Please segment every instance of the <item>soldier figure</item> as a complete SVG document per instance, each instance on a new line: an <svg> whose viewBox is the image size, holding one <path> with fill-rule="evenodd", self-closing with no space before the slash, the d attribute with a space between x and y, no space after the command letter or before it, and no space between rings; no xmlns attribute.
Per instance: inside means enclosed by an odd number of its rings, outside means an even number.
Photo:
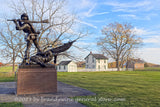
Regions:
<svg viewBox="0 0 160 107"><path fill-rule="evenodd" d="M21 15L21 19L16 19L6 20L9 21L13 21L16 25L16 30L23 30L25 34L26 33L28 34L25 37L25 39L27 43L27 47L25 51L25 56L23 60L22 64L34 64L34 63L38 64L42 67L46 67L46 63L50 62L53 58L54 56L54 63L56 63L57 55L60 53L65 51L71 47L72 45L76 40L75 40L71 42L69 42L63 45L56 48L53 48L48 50L44 52L41 50L37 40L38 38L38 34L39 36L40 32L36 32L34 28L31 23L49 23L48 20L36 21L29 21L28 15L25 13ZM32 45L32 41L37 49L37 54L33 56L30 57L29 55L31 46Z"/></svg>
<svg viewBox="0 0 160 107"><path fill-rule="evenodd" d="M39 45L37 41L38 37L38 36L40 33L41 32L36 32L34 28L31 23L27 22L29 21L28 15L25 13L21 15L21 19L23 22L23 24L20 20L14 20L14 22L16 25L16 30L22 30L26 33L28 34L25 36L25 40L27 43L27 47L25 52L25 56L23 61L22 64L26 64L27 63L25 62L30 63L26 61L30 61L29 60L30 55L29 57L30 50L32 43L33 42L35 46L36 47L38 52L42 52L42 50L41 50ZM16 22L18 21L18 23Z"/></svg>

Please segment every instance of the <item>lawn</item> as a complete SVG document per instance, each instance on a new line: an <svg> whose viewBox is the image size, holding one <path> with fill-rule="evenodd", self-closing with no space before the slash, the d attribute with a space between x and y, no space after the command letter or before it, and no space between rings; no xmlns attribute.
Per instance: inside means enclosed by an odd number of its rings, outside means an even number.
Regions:
<svg viewBox="0 0 160 107"><path fill-rule="evenodd" d="M11 82L15 81L15 74L16 73L12 72L12 67L11 66L7 66L7 68L5 65L4 67L0 67L0 82ZM23 104L22 103L14 102L10 102L8 103L0 103L0 107L23 107ZM17 67L16 68L17 70Z"/></svg>
<svg viewBox="0 0 160 107"><path fill-rule="evenodd" d="M80 100L79 102L90 107L156 107L160 106L160 72L154 71L124 71L126 72L119 71L121 72L82 72L74 73L58 72L58 80L75 86L81 87L85 89L89 90L97 94L96 96L91 96L75 97L75 100Z"/></svg>
<svg viewBox="0 0 160 107"><path fill-rule="evenodd" d="M15 81L15 73L1 73L0 71L0 82L11 82Z"/></svg>
<svg viewBox="0 0 160 107"><path fill-rule="evenodd" d="M12 66L1 66L0 68L0 72L12 72ZM17 66L15 66L15 71L17 68Z"/></svg>
<svg viewBox="0 0 160 107"><path fill-rule="evenodd" d="M12 72L12 67L10 66L4 66L0 67L0 82L13 82L15 79L15 74L16 73ZM17 70L17 67L16 68Z"/></svg>
<svg viewBox="0 0 160 107"><path fill-rule="evenodd" d="M142 71L160 71L160 67L144 67L146 68L139 70ZM138 70L137 69L137 71L138 71Z"/></svg>
<svg viewBox="0 0 160 107"><path fill-rule="evenodd" d="M23 104L22 103L14 102L10 102L8 103L0 103L0 107L23 107Z"/></svg>
<svg viewBox="0 0 160 107"><path fill-rule="evenodd" d="M160 68L156 68L152 69L151 68L147 68L143 71L134 71L106 72L77 72L72 73L66 72L58 72L58 80L63 82L89 90L97 94L98 95L92 96L86 96L76 97L73 99L78 100L79 100L79 102L89 107L156 107L160 106ZM1 70L0 73L0 82L6 82L13 81L15 80L14 73L10 72L11 67L9 67L9 68L3 68L3 74ZM14 105L14 103L2 103L4 104L0 104L0 107L6 107L5 104L8 105ZM8 69L8 72L4 73L4 69L6 69L5 72Z"/></svg>

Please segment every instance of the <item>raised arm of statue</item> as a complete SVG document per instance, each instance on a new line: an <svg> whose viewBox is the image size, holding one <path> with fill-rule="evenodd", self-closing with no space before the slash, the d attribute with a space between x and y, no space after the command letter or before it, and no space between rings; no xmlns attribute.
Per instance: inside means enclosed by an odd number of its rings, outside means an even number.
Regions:
<svg viewBox="0 0 160 107"><path fill-rule="evenodd" d="M27 24L22 24L21 26L17 24L16 26L16 30L23 30L23 29L31 27ZM18 26L17 27L17 25L18 25Z"/></svg>
<svg viewBox="0 0 160 107"><path fill-rule="evenodd" d="M21 22L19 20L16 20L17 19L13 20L14 23L15 23L16 26L16 30L22 30L28 26L30 26L28 24L21 24ZM18 22L17 21L18 21ZM18 22L19 22L19 23Z"/></svg>
<svg viewBox="0 0 160 107"><path fill-rule="evenodd" d="M19 19L18 21L20 26L22 26L22 23Z"/></svg>

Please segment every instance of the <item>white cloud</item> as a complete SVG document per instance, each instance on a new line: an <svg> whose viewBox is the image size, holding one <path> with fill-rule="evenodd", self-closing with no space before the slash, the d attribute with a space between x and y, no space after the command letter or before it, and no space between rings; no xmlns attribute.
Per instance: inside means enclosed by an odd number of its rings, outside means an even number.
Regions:
<svg viewBox="0 0 160 107"><path fill-rule="evenodd" d="M160 38L159 40L160 36L153 36L155 37L150 37L143 40L144 43L153 43L160 44Z"/></svg>
<svg viewBox="0 0 160 107"><path fill-rule="evenodd" d="M80 46L87 46L87 47L91 46L95 46L97 44L93 42L89 43L90 42L76 42L75 45Z"/></svg>
<svg viewBox="0 0 160 107"><path fill-rule="evenodd" d="M95 3L96 4L92 5L90 9L86 12L84 12L80 13L80 16L87 17L92 17L94 16L107 14L110 12L102 12L94 13L93 11L96 7L97 4Z"/></svg>
<svg viewBox="0 0 160 107"><path fill-rule="evenodd" d="M160 0L153 0L155 1L151 0L141 0L139 1L131 1L125 2L109 1L105 2L104 5L110 6L112 7L112 11L115 12L128 12L130 13L143 12L144 15L144 12L159 11L160 9L160 5L159 7L160 1ZM143 17L147 20L149 20L150 20L148 16L148 19L147 18L147 17ZM148 14L147 12L146 16Z"/></svg>
<svg viewBox="0 0 160 107"><path fill-rule="evenodd" d="M123 18L125 19L129 19L131 18L137 20L153 20L151 19L157 16L158 16L158 11L160 11L160 5L159 7L160 1L160 0L155 0L154 2L150 0L145 0L136 2L135 1L121 2L113 1L105 2L104 5L111 6L112 9L110 10L113 12L123 12L119 15L118 16ZM126 14L127 13L131 13L130 14ZM124 14L122 13L126 13Z"/></svg>
<svg viewBox="0 0 160 107"><path fill-rule="evenodd" d="M96 4L92 5L91 5L89 10L86 12L84 12L80 13L80 16L83 17L90 17L94 15L91 14L96 5Z"/></svg>
<svg viewBox="0 0 160 107"><path fill-rule="evenodd" d="M137 35L143 38L143 43L153 43L159 45L160 45L160 38L159 40L160 36L160 32L159 31L155 31L147 30L140 28L136 28L136 27L132 30L135 34L136 35Z"/></svg>
<svg viewBox="0 0 160 107"><path fill-rule="evenodd" d="M151 28L152 29L147 29L134 27L132 31L137 35L139 36L152 37L160 36L160 31L158 29L158 31Z"/></svg>
<svg viewBox="0 0 160 107"><path fill-rule="evenodd" d="M95 3L93 0L68 0L68 7L72 10L79 11L87 9L96 4Z"/></svg>
<svg viewBox="0 0 160 107"><path fill-rule="evenodd" d="M81 9L87 8L93 5L95 5L94 2L93 2L89 0L80 0L79 2L81 3L77 4L80 6L77 6Z"/></svg>
<svg viewBox="0 0 160 107"><path fill-rule="evenodd" d="M87 16L90 17L100 15L108 14L110 12L100 12L98 13L91 13Z"/></svg>
<svg viewBox="0 0 160 107"><path fill-rule="evenodd" d="M137 16L133 14L123 14L121 15L117 15L119 16L126 19L131 18L133 19L137 19Z"/></svg>
<svg viewBox="0 0 160 107"><path fill-rule="evenodd" d="M140 49L137 53L137 57L138 56L146 61L151 63L160 64L160 56L159 58L160 52L160 48L142 48L144 49Z"/></svg>
<svg viewBox="0 0 160 107"><path fill-rule="evenodd" d="M93 24L85 22L80 20L76 20L76 22L89 26L93 28L97 29L97 26L93 25Z"/></svg>
<svg viewBox="0 0 160 107"><path fill-rule="evenodd" d="M110 13L108 12L101 12L97 13L94 13L94 15L102 15Z"/></svg>
<svg viewBox="0 0 160 107"><path fill-rule="evenodd" d="M117 16L124 18L125 19L130 19L143 20L151 20L153 16L154 17L158 16L158 14L156 13L148 13L146 14L137 15L133 14L122 14Z"/></svg>
<svg viewBox="0 0 160 107"><path fill-rule="evenodd" d="M130 2L126 3L116 2L106 2L103 4L108 5L113 7L113 11L116 12L120 11L127 12L134 12L140 9L141 7L142 11L151 10L148 8L152 8L149 6L151 5L151 1L142 1L138 2Z"/></svg>
<svg viewBox="0 0 160 107"><path fill-rule="evenodd" d="M83 18L86 17L92 17L94 16L107 14L110 12L95 12L97 13L93 12L97 5L97 3L92 4L94 5L90 5L89 10L84 12L80 12L79 15L79 16Z"/></svg>
<svg viewBox="0 0 160 107"><path fill-rule="evenodd" d="M136 2L138 3L134 2L123 3L117 2L107 2L104 4L108 5L113 6L117 8L129 8L132 7L130 8L136 7L140 7L147 6L152 3L149 1L142 1L140 2ZM133 6L133 4L134 4L134 5Z"/></svg>
<svg viewBox="0 0 160 107"><path fill-rule="evenodd" d="M139 35L139 36L148 34L149 33L145 30L141 28L134 27L132 31L137 35Z"/></svg>

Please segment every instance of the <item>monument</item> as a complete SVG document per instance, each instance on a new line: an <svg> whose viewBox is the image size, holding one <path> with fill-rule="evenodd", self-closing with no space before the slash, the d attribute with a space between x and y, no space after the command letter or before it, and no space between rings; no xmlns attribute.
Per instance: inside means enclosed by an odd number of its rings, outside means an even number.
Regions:
<svg viewBox="0 0 160 107"><path fill-rule="evenodd" d="M56 93L57 91L57 72L54 65L49 64L48 62L50 62L53 58L54 56L54 63L56 63L56 59L58 54L65 51L70 48L75 41L76 40L63 44L65 45L60 46L55 48L49 49L46 51L42 51L42 50L37 41L39 33L41 32L37 32L33 26L32 23L49 23L48 20L38 21L30 21L28 15L25 13L21 15L21 19L15 19L9 20L7 21L12 21L14 22L16 26L16 30L24 30L22 31L28 35L25 36L25 40L27 43L27 47L25 51L25 55L23 60L19 67L17 75L17 95L33 94L46 93ZM35 55L31 56L30 55L30 49L33 42L37 50L37 52Z"/></svg>

